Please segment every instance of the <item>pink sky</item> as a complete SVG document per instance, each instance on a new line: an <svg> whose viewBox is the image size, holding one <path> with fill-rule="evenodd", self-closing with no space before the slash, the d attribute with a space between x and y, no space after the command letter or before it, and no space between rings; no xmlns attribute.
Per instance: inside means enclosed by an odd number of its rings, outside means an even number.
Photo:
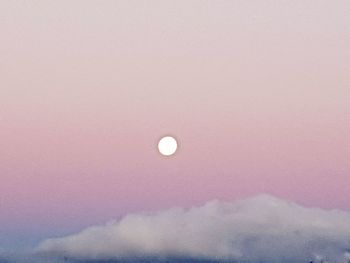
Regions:
<svg viewBox="0 0 350 263"><path fill-rule="evenodd" d="M153 210L180 205L189 207L215 198L229 200L265 192L312 206L350 210L350 190L350 1L342 1L150 1L45 1L2 1L0 5L0 31L2 35L0 46L0 224L1 231L71 229L111 219L132 211ZM164 158L158 154L156 146L160 136L170 133L176 135L180 144L179 153L172 158Z"/></svg>

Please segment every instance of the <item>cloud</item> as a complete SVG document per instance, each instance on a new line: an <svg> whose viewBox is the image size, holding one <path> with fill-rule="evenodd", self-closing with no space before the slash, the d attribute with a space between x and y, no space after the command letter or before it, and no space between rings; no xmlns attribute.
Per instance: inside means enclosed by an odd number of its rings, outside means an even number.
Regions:
<svg viewBox="0 0 350 263"><path fill-rule="evenodd" d="M329 211L316 208L307 208L291 202L283 200L267 195L260 195L249 199L232 202L211 201L202 206L189 209L175 208L155 213L130 214L118 221L88 228L79 233L61 238L47 239L38 246L37 251L43 253L67 256L78 259L103 259L151 256L166 257L180 257L235 260L251 262L306 262L306 260L348 262L350 255L350 213L343 211L333 210Z"/></svg>

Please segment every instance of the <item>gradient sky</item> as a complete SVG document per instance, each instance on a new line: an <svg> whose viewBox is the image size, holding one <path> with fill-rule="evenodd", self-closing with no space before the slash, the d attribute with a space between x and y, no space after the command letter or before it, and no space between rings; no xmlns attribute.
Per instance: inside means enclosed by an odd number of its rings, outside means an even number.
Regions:
<svg viewBox="0 0 350 263"><path fill-rule="evenodd" d="M17 247L36 242L43 237L68 233L92 224L101 223L131 212L201 204L210 199L231 200L264 192L312 206L350 210L350 2L346 0L330 1L257 1L202 0L158 1L67 1L19 1L3 0L0 4L0 217L0 247ZM164 134L173 134L179 139L180 149L173 158L163 158L157 151L157 141Z"/></svg>

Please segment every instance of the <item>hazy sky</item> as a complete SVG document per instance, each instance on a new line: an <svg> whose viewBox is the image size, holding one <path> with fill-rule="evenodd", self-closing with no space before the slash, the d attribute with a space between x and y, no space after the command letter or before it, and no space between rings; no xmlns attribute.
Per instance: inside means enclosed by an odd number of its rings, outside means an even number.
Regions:
<svg viewBox="0 0 350 263"><path fill-rule="evenodd" d="M312 206L350 210L350 2L346 0L270 1L200 0L160 1L43 1L21 1L1 0L0 8L0 247L19 246L46 236L69 232L93 224L100 223L133 211L154 210L180 205L186 207L200 204L215 198L227 200L251 196L264 192ZM173 158L163 158L157 151L157 141L163 134L173 134L179 139L180 149Z"/></svg>

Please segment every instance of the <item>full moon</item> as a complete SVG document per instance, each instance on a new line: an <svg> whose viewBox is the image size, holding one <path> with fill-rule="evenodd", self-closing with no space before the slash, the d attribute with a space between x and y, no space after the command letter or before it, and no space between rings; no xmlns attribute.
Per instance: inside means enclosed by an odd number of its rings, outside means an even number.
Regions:
<svg viewBox="0 0 350 263"><path fill-rule="evenodd" d="M176 151L178 146L177 142L175 138L170 136L165 136L159 141L158 145L158 149L161 154L165 156L169 156L173 155Z"/></svg>

